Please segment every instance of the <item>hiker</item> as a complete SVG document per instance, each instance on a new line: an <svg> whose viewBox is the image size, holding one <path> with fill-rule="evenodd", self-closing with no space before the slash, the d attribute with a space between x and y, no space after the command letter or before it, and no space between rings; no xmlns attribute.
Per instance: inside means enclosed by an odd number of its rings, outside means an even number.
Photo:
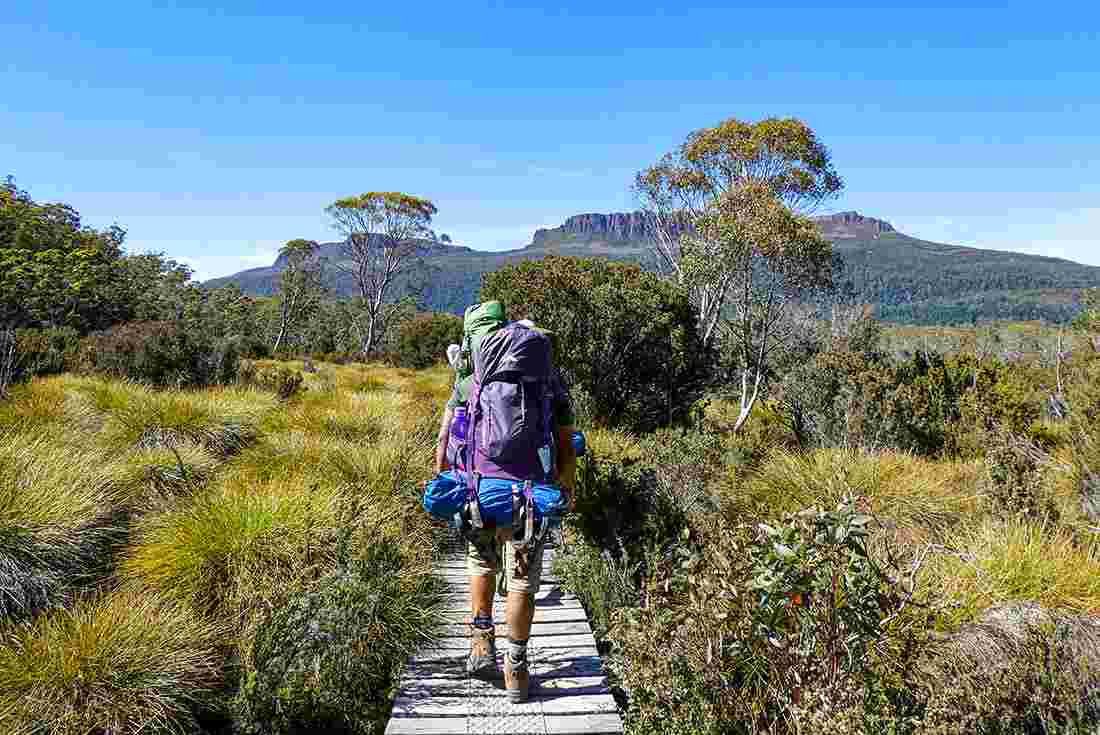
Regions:
<svg viewBox="0 0 1100 735"><path fill-rule="evenodd" d="M448 360L458 368L456 382L441 423L435 460L437 474L451 468L468 483L470 501L465 504L461 526L467 539L467 568L471 589L470 650L466 668L470 675L487 678L496 674L496 653L493 605L497 574L507 575L508 648L504 658L505 687L511 702L527 701L529 690L527 647L535 609L534 596L539 590L549 505L572 506L575 483L576 457L573 440L575 420L569 396L552 362L549 336L529 322L507 323L499 301L470 306L464 321L465 333L460 356L448 349ZM541 508L541 525L534 519Z"/></svg>

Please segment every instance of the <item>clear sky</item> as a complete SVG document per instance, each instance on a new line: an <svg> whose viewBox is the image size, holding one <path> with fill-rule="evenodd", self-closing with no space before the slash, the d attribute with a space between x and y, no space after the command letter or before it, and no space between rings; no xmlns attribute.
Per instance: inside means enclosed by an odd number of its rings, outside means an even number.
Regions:
<svg viewBox="0 0 1100 735"><path fill-rule="evenodd" d="M1100 13L1096 2L920 3L724 3L557 0L553 2L309 2L209 0L95 3L46 0L8 0L0 18L0 176L10 172L36 199L69 202L97 227L116 221L128 229L132 251L163 251L190 264L201 279L271 262L279 245L295 237L335 240L322 209L340 196L372 190L400 190L428 197L439 206L435 229L477 249L524 246L537 226L554 226L573 213L630 210L632 174L681 142L688 132L732 117L798 116L812 126L830 149L848 188L828 211L853 209L889 220L906 233L933 240L1055 255L1100 265Z"/></svg>

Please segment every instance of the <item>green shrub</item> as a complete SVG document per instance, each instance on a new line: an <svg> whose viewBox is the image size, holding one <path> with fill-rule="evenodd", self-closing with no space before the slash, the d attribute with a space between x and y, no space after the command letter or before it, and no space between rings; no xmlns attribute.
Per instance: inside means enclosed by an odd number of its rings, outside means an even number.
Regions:
<svg viewBox="0 0 1100 735"><path fill-rule="evenodd" d="M554 256L507 266L484 276L480 298L501 300L512 319L528 318L554 334L556 363L567 383L588 395L591 416L602 424L623 426L642 432L686 419L704 384L710 364L697 334L695 312L686 296L670 284L636 266L599 259L581 259Z"/></svg>
<svg viewBox="0 0 1100 735"><path fill-rule="evenodd" d="M446 350L449 344L460 344L463 336L463 320L455 315L442 313L417 314L416 316L399 325L394 353L390 357L390 361L398 366L418 369L427 368L437 363L446 361Z"/></svg>
<svg viewBox="0 0 1100 735"><path fill-rule="evenodd" d="M83 341L82 362L90 370L115 377L130 379L156 386L200 386L229 383L236 379L241 350L235 339L216 341L203 335L188 332L175 322L136 322L117 326L107 331L91 335Z"/></svg>
<svg viewBox="0 0 1100 735"><path fill-rule="evenodd" d="M987 491L996 510L1006 515L1018 515L1034 520L1047 520L1055 524L1059 519L1059 512L1052 496L1046 492L1041 472L1041 463L1044 457L1040 449L1025 438L1017 436L1007 431L990 432L985 457Z"/></svg>
<svg viewBox="0 0 1100 735"><path fill-rule="evenodd" d="M563 586L578 597L584 606L593 629L599 638L605 637L610 628L613 613L622 608L638 606L640 599L637 566L610 554L602 552L583 540L578 540L559 549L554 561L554 571L562 580Z"/></svg>
<svg viewBox="0 0 1100 735"><path fill-rule="evenodd" d="M575 513L571 520L571 526L585 542L629 566L638 565L648 551L665 548L676 543L681 531L696 513L716 507L716 500L708 493L707 480L714 467L707 460L718 448L714 437L669 431L663 433L643 450L645 461L636 463L622 463L604 460L592 454L579 466Z"/></svg>
<svg viewBox="0 0 1100 735"><path fill-rule="evenodd" d="M897 582L899 568L876 560L867 548L872 517L860 513L850 497L832 509L809 508L772 523L728 527L706 544L693 544L690 532L684 531L685 543L654 571L645 588L649 603L644 608L620 610L610 635L617 652L617 670L632 699L627 718L632 731L670 733L795 732L807 706L823 701L830 709L861 707L870 683L890 701L895 691L889 682L894 654L907 658L908 627L898 624L906 589Z"/></svg>
<svg viewBox="0 0 1100 735"><path fill-rule="evenodd" d="M379 544L371 548L363 558L342 566L320 579L310 590L295 596L266 616L255 633L250 659L235 705L237 725L242 733L285 735L310 732L369 734L381 733L387 719L397 677L410 652L430 641L438 619L439 588L430 576L413 577L404 572L399 551L393 546Z"/></svg>
<svg viewBox="0 0 1100 735"><path fill-rule="evenodd" d="M1070 406L1069 429L1072 446L1071 458L1073 479L1078 491L1082 510L1093 523L1100 523L1100 354L1095 354L1079 360L1075 366L1067 392Z"/></svg>
<svg viewBox="0 0 1100 735"><path fill-rule="evenodd" d="M922 352L896 363L881 355L832 351L821 353L783 378L781 393L802 444L811 447L851 447L871 449L898 449L928 456L981 455L985 432L1002 429L1024 435L1039 416L1039 405L1033 390L1014 367L994 362L982 364L967 356L947 358L937 354Z"/></svg>
<svg viewBox="0 0 1100 735"><path fill-rule="evenodd" d="M18 330L16 334L16 349L19 356L19 366L23 378L59 374L75 368L79 353L80 343L80 334L73 328L52 328L39 330Z"/></svg>

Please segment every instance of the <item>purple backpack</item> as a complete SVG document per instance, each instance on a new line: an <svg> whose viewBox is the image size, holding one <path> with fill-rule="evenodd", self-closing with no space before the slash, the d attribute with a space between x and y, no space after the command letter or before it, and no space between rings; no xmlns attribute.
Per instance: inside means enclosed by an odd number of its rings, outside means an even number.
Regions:
<svg viewBox="0 0 1100 735"><path fill-rule="evenodd" d="M550 482L553 477L554 437L553 403L555 379L550 338L545 334L517 323L512 323L485 337L474 357L474 368L468 412L467 455L469 486L474 493L481 477L536 483Z"/></svg>

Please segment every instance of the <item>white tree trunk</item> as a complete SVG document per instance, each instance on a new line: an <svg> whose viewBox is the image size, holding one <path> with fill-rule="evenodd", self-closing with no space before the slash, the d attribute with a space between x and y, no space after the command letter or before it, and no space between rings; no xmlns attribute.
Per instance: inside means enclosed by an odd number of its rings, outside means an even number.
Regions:
<svg viewBox="0 0 1100 735"><path fill-rule="evenodd" d="M734 426L733 432L739 432L750 416L753 409L758 399L763 375L760 369L752 370L745 368L742 372L742 391L740 401L741 406L738 418ZM751 394L749 390L749 382L750 373L755 373L755 380L754 378Z"/></svg>

